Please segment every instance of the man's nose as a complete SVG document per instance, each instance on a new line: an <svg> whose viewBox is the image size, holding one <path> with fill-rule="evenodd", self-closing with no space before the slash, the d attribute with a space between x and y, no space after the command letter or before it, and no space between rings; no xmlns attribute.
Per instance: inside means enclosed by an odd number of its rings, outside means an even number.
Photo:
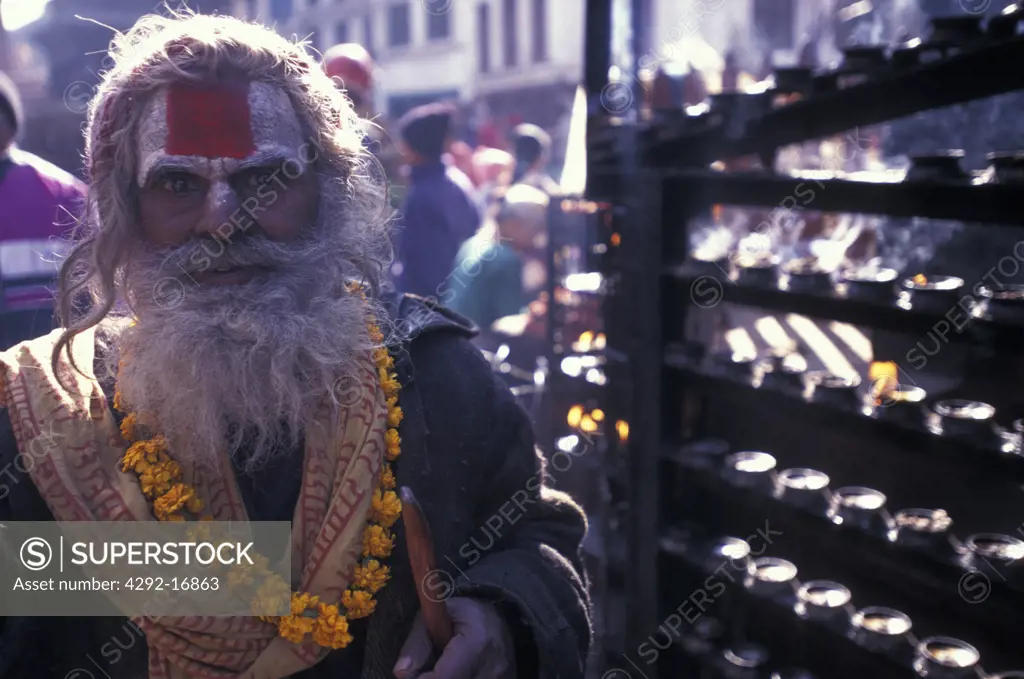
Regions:
<svg viewBox="0 0 1024 679"><path fill-rule="evenodd" d="M211 183L203 209L203 214L196 226L196 235L204 235L217 236L228 241L236 228L232 220L237 217L240 206L240 200L235 190L228 181L218 180Z"/></svg>

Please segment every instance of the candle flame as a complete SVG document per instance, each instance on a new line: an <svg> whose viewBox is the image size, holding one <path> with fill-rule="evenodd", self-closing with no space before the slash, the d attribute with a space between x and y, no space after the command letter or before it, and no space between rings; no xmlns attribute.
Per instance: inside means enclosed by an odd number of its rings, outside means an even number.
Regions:
<svg viewBox="0 0 1024 679"><path fill-rule="evenodd" d="M874 361L870 364L868 375L872 385L872 394L875 405L880 405L890 400L899 392L898 367L895 362Z"/></svg>
<svg viewBox="0 0 1024 679"><path fill-rule="evenodd" d="M918 285L923 286L928 284L928 280L926 276L922 274L917 274L912 279L914 283Z"/></svg>
<svg viewBox="0 0 1024 679"><path fill-rule="evenodd" d="M624 443L628 441L629 433L629 425L626 421L622 420L618 420L616 423L616 428L620 441Z"/></svg>
<svg viewBox="0 0 1024 679"><path fill-rule="evenodd" d="M579 426L584 414L584 408L580 405L573 405L569 411L567 417L567 422L569 426L575 429Z"/></svg>

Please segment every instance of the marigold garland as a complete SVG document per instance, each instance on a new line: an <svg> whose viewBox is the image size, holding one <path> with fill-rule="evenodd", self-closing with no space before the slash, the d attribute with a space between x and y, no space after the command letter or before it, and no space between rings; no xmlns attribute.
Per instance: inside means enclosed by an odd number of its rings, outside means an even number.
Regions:
<svg viewBox="0 0 1024 679"><path fill-rule="evenodd" d="M356 567L350 585L337 605L321 602L319 597L303 592L291 592L284 580L269 569L269 560L256 554L252 566L234 568L226 575L230 587L255 588L254 609L265 604L282 607L288 602L291 615L279 617L259 616L263 620L276 625L280 636L296 644L304 642L308 634L317 645L334 649L347 647L352 641L348 621L372 615L376 607L374 595L382 589L390 578L390 569L379 560L390 555L394 546L394 536L390 529L400 516L403 505L395 492L396 478L391 464L401 455L401 439L397 430L403 418L403 411L398 405L400 385L393 370L394 362L387 348L377 348L372 355L387 407L386 456L372 501L362 543L362 558ZM167 452L168 442L164 435L154 434L147 438L143 434L149 429L144 416L129 411L121 423L121 433L125 440L132 441L121 461L122 471L138 474L141 491L151 503L154 515L159 521L212 521L214 517L203 513L204 505L192 487L184 482L182 469ZM367 326L371 342L381 345L385 335L372 319ZM125 412L121 391L116 389L113 406L119 411ZM347 288L366 302L366 296L360 287L354 285ZM198 524L193 531L198 535L204 531Z"/></svg>

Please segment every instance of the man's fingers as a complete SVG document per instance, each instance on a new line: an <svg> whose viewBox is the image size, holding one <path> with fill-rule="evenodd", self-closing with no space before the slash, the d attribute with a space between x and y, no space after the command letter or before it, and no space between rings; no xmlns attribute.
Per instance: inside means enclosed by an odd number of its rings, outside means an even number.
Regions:
<svg viewBox="0 0 1024 679"><path fill-rule="evenodd" d="M480 661L481 643L460 634L455 636L445 648L440 658L435 665L432 671L422 675L419 679L475 679L476 674L475 670Z"/></svg>
<svg viewBox="0 0 1024 679"><path fill-rule="evenodd" d="M432 644L423 619L422 615L417 615L409 635L402 648L395 666L393 672L398 679L404 679L415 676L416 672L420 671L429 660L432 654Z"/></svg>

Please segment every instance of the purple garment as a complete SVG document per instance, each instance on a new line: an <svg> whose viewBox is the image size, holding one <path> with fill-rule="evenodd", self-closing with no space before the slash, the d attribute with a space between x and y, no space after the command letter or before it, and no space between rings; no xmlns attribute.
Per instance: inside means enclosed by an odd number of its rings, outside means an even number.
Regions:
<svg viewBox="0 0 1024 679"><path fill-rule="evenodd" d="M410 168L410 184L402 212L402 229L398 236L398 259L402 266L397 285L400 291L443 300L444 293L450 287L456 255L462 243L474 235L480 226L481 216L479 209L470 193L471 184L462 172L439 161Z"/></svg>
<svg viewBox="0 0 1024 679"><path fill-rule="evenodd" d="M12 147L7 158L0 160L0 269L0 283L3 287L2 308L10 309L35 307L48 304L53 295L40 283L40 279L53 279L59 265L58 258L67 251L66 239L81 213L85 195L85 185L75 177L37 156Z"/></svg>

